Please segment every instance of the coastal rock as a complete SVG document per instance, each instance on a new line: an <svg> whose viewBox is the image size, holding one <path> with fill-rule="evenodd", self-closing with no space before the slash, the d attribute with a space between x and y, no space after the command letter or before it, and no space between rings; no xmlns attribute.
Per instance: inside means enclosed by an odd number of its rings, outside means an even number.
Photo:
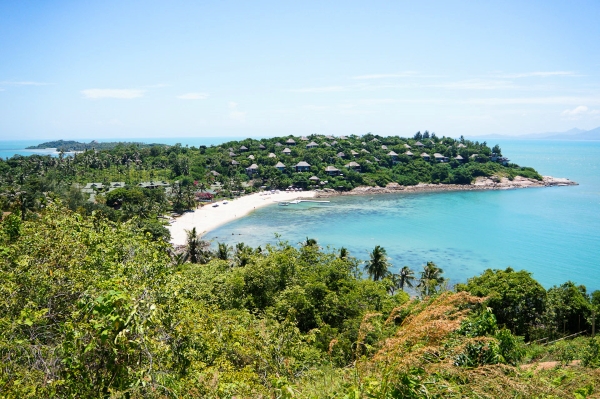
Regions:
<svg viewBox="0 0 600 399"><path fill-rule="evenodd" d="M491 176L493 177L479 177L471 184L464 185L452 184L440 184L420 183L414 186L403 186L396 183L390 183L383 187L377 187L365 186L357 187L350 191L341 192L330 189L325 189L321 192L317 193L316 197L322 198L340 195L360 195L383 194L403 192L428 192L451 191L495 190L502 190L523 188L538 187L567 186L578 185L578 183L565 178L557 178L550 176L543 176L542 181L518 176L511 180L505 177Z"/></svg>

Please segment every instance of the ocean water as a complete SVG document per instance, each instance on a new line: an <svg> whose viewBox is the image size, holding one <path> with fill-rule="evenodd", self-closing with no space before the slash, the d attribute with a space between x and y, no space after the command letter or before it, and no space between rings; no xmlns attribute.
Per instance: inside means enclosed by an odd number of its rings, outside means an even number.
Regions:
<svg viewBox="0 0 600 399"><path fill-rule="evenodd" d="M262 208L243 218L232 222L206 234L209 240L231 244L242 242L254 246L284 240L296 245L307 237L317 239L319 245L333 249L347 247L353 256L365 261L376 244L386 248L395 272L404 265L418 270L428 261L432 261L442 268L452 283L462 282L488 268L503 269L509 266L517 270L525 269L533 273L533 277L547 288L570 280L585 285L590 290L600 289L600 142L495 140L512 162L525 166L534 166L541 174L569 178L578 182L580 186L522 189L518 190L396 194L331 198L327 206L304 203L287 207L273 206Z"/></svg>

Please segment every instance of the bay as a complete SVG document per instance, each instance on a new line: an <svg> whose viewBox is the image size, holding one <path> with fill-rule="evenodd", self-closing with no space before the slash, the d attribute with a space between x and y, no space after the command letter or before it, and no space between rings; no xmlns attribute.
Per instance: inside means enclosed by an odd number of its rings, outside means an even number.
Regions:
<svg viewBox="0 0 600 399"><path fill-rule="evenodd" d="M521 140L495 140L512 162L536 168L541 174L569 178L578 182L579 186L523 189L515 190L395 194L366 197L334 197L327 206L306 203L285 207L273 206L259 209L246 217L227 224L207 234L206 239L231 245L241 242L254 246L263 245L281 240L297 245L308 237L317 239L320 245L331 249L348 248L352 255L365 261L376 244L387 249L394 271L406 265L418 271L428 261L433 261L444 270L451 283L462 282L488 268L504 269L509 266L517 270L526 269L546 288L569 280L586 285L589 290L600 289L600 142Z"/></svg>

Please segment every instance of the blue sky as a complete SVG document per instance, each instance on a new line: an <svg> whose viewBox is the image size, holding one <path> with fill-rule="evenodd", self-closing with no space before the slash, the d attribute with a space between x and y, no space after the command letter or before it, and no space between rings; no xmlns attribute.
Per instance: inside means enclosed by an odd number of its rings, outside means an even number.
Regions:
<svg viewBox="0 0 600 399"><path fill-rule="evenodd" d="M365 133L409 135L426 129L447 136L498 134L513 135L600 127L600 1L505 1L499 2L409 1L330 2L242 1L108 1L97 2L79 1L30 1L0 2L0 139L139 138L205 136L238 136L257 137L287 134L361 134Z"/></svg>

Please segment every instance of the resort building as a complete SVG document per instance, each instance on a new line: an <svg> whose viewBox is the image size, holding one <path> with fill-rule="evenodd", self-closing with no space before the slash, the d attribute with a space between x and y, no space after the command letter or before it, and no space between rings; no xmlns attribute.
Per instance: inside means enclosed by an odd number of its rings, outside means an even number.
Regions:
<svg viewBox="0 0 600 399"><path fill-rule="evenodd" d="M338 158L344 158L346 156L343 152L339 152L337 155Z"/></svg>
<svg viewBox="0 0 600 399"><path fill-rule="evenodd" d="M282 172L283 172L285 168L285 164L281 163L283 162L278 162L275 166L275 168Z"/></svg>
<svg viewBox="0 0 600 399"><path fill-rule="evenodd" d="M110 182L108 188L108 192L109 192L116 189L125 187L125 182Z"/></svg>
<svg viewBox="0 0 600 399"><path fill-rule="evenodd" d="M294 140L291 138L287 140L286 143L286 144L290 145L294 146L292 145L296 145L296 144L295 140Z"/></svg>
<svg viewBox="0 0 600 399"><path fill-rule="evenodd" d="M418 141L415 143L415 147L416 146L421 148L424 147L424 143L423 145L420 141Z"/></svg>
<svg viewBox="0 0 600 399"><path fill-rule="evenodd" d="M234 160L232 160L231 163L231 165L235 166L239 165L239 162Z"/></svg>
<svg viewBox="0 0 600 399"><path fill-rule="evenodd" d="M170 184L165 181L151 181L147 182L144 182L138 183L137 187L138 186L144 188L154 189L157 188L165 188L170 187Z"/></svg>
<svg viewBox="0 0 600 399"><path fill-rule="evenodd" d="M254 154L253 156L252 154L247 157L247 158L253 160L255 159Z"/></svg>
<svg viewBox="0 0 600 399"><path fill-rule="evenodd" d="M307 150L308 149L310 149L318 147L318 144L313 141L306 145Z"/></svg>
<svg viewBox="0 0 600 399"><path fill-rule="evenodd" d="M353 150L351 150L351 155L355 157L356 157L360 154L359 153Z"/></svg>
<svg viewBox="0 0 600 399"><path fill-rule="evenodd" d="M318 184L320 180L317 176L313 176L308 179L315 184Z"/></svg>
<svg viewBox="0 0 600 399"><path fill-rule="evenodd" d="M336 176L340 174L340 170L336 168L333 166L328 166L325 168L325 172L330 176Z"/></svg>
<svg viewBox="0 0 600 399"><path fill-rule="evenodd" d="M291 150L290 149L286 147L282 152L282 153L286 155L290 155L291 154Z"/></svg>
<svg viewBox="0 0 600 399"><path fill-rule="evenodd" d="M421 155L421 156L424 160L429 161L430 159L430 155L426 153L423 152Z"/></svg>
<svg viewBox="0 0 600 399"><path fill-rule="evenodd" d="M299 139L302 141L308 141L309 139L307 137L303 136Z"/></svg>
<svg viewBox="0 0 600 399"><path fill-rule="evenodd" d="M346 168L351 169L355 171L360 172L361 170L361 166L356 162L352 161L345 165Z"/></svg>
<svg viewBox="0 0 600 399"><path fill-rule="evenodd" d="M233 152L229 152L229 156L232 157L234 157L238 155Z"/></svg>
<svg viewBox="0 0 600 399"><path fill-rule="evenodd" d="M381 148L382 150L386 150L389 148L385 145L382 145Z"/></svg>
<svg viewBox="0 0 600 399"><path fill-rule="evenodd" d="M295 168L296 172L305 172L309 171L311 165L304 161L302 161L295 165Z"/></svg>
<svg viewBox="0 0 600 399"><path fill-rule="evenodd" d="M387 155L391 157L393 162L396 163L398 160L398 154L393 151L390 151Z"/></svg>
<svg viewBox="0 0 600 399"><path fill-rule="evenodd" d="M461 162L465 160L464 159L461 155L457 155L454 159Z"/></svg>
<svg viewBox="0 0 600 399"><path fill-rule="evenodd" d="M282 144L278 142L277 143L276 141L275 146L278 147L282 146Z"/></svg>
<svg viewBox="0 0 600 399"><path fill-rule="evenodd" d="M241 152L247 151L248 149L247 147L243 146L241 146L239 150Z"/></svg>
<svg viewBox="0 0 600 399"><path fill-rule="evenodd" d="M212 169L209 173L214 177L216 177L220 176L220 173L217 172L213 170Z"/></svg>
<svg viewBox="0 0 600 399"><path fill-rule="evenodd" d="M262 144L261 144L257 147L261 150L263 150L267 148Z"/></svg>
<svg viewBox="0 0 600 399"><path fill-rule="evenodd" d="M434 157L436 161L441 162L448 162L448 158L443 155L439 153L434 153Z"/></svg>
<svg viewBox="0 0 600 399"><path fill-rule="evenodd" d="M252 175L258 173L258 165L254 164L253 164L245 169L247 174L250 175Z"/></svg>
<svg viewBox="0 0 600 399"><path fill-rule="evenodd" d="M268 158L276 158L276 155L273 153L269 153Z"/></svg>
<svg viewBox="0 0 600 399"><path fill-rule="evenodd" d="M411 149L412 147L410 145L406 144L404 144L404 147L408 149Z"/></svg>
<svg viewBox="0 0 600 399"><path fill-rule="evenodd" d="M403 154L409 157L412 157L414 155L411 151L407 151Z"/></svg>

